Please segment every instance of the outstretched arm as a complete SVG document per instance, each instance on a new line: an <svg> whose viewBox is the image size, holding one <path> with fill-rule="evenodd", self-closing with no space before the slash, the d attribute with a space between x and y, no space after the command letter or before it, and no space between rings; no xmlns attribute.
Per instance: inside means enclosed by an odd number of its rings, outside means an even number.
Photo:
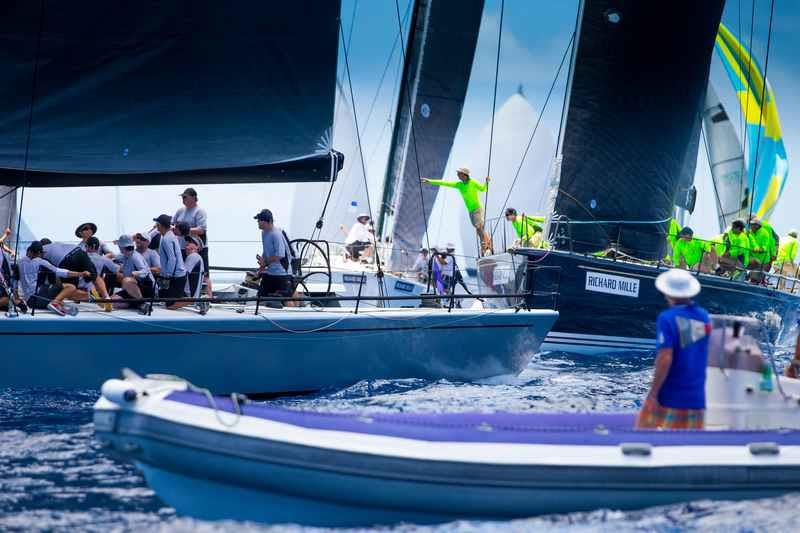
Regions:
<svg viewBox="0 0 800 533"><path fill-rule="evenodd" d="M421 178L421 182L428 184L438 186L456 188L459 182L455 181L436 180L425 178Z"/></svg>

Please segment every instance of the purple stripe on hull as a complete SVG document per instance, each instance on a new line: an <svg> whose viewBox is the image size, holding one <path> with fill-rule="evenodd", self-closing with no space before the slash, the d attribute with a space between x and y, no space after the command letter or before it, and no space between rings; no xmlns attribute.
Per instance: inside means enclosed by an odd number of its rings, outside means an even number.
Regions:
<svg viewBox="0 0 800 533"><path fill-rule="evenodd" d="M487 413L412 414L326 413L281 409L258 404L248 404L243 407L243 413L248 416L314 429L342 431L432 441L580 445L616 445L627 442L645 442L656 446L705 445L745 445L755 442L773 442L783 445L800 445L800 431L638 431L633 429L635 413ZM210 408L207 398L201 394L190 392L172 392L166 400ZM218 397L214 399L219 409L229 412L234 412L230 398Z"/></svg>

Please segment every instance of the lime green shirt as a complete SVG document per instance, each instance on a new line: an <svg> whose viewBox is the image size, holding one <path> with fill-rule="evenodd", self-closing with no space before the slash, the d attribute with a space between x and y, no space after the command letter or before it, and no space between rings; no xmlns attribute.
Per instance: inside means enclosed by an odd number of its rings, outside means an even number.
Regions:
<svg viewBox="0 0 800 533"><path fill-rule="evenodd" d="M751 253L752 257L762 264L767 264L771 259L777 255L776 245L771 227L763 225L756 231L748 231L748 238L750 243Z"/></svg>
<svg viewBox="0 0 800 533"><path fill-rule="evenodd" d="M777 260L780 263L794 263L797 253L797 248L798 244L796 238L788 235L781 240L781 241L778 253Z"/></svg>
<svg viewBox="0 0 800 533"><path fill-rule="evenodd" d="M689 240L678 239L673 247L673 266L680 266L680 262L682 258L688 268L693 268L701 262L705 247L702 241L693 239Z"/></svg>
<svg viewBox="0 0 800 533"><path fill-rule="evenodd" d="M514 221L512 221L512 225L517 233L517 237L521 239L530 239L538 232L542 231L542 224L544 223L545 217L533 216L529 216L524 214L522 215L518 215Z"/></svg>
<svg viewBox="0 0 800 533"><path fill-rule="evenodd" d="M678 240L678 234L682 228L680 226L674 218L671 218L669 224L667 236L667 241L673 249L675 245Z"/></svg>
<svg viewBox="0 0 800 533"><path fill-rule="evenodd" d="M428 180L429 184L438 186L456 188L460 193L468 211L471 213L482 207L479 197L478 192L483 192L487 190L488 184L481 184L471 178L465 183L460 180L455 181L435 180Z"/></svg>
<svg viewBox="0 0 800 533"><path fill-rule="evenodd" d="M750 256L750 250L751 244L748 235L744 232L736 234L731 231L725 233L725 238L728 244L728 249L730 257L734 258L741 257L745 267L749 264Z"/></svg>

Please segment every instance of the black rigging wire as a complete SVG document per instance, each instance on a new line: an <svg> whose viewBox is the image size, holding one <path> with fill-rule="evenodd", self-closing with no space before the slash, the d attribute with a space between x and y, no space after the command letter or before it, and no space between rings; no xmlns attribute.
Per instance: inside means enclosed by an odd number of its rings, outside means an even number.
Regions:
<svg viewBox="0 0 800 533"><path fill-rule="evenodd" d="M718 191L717 185L714 179L710 151L705 134L705 128L704 129L701 124L700 132L701 130L701 137L710 171L712 184L717 205L718 213L722 214L723 223L726 224L726 214L722 206ZM725 231L724 227L721 231Z"/></svg>
<svg viewBox="0 0 800 533"><path fill-rule="evenodd" d="M746 78L747 88L747 94L742 122L742 150L744 155L746 150L748 134L747 123L747 118L749 117L750 91L749 89L752 78L753 37L754 33L755 14L756 0L752 0L751 9L750 32L748 46L748 62ZM747 169L745 159L743 156L742 161L742 174L745 175ZM752 207L753 192L751 188L750 195L750 203Z"/></svg>
<svg viewBox="0 0 800 533"><path fill-rule="evenodd" d="M428 250L431 247L428 229L427 212L425 205L424 196L421 179L422 178L414 126L413 113L410 95L407 90L405 91L409 116L409 121L410 133L414 150L414 157L416 166L420 199L422 211L422 215L425 231L425 238ZM399 0L395 0L396 13L398 25L398 34L402 37L402 25L399 6ZM406 56L404 47L400 47L404 66L406 63ZM402 83L408 83L407 74L404 72ZM409 36L413 30L413 28L409 28Z"/></svg>
<svg viewBox="0 0 800 533"><path fill-rule="evenodd" d="M751 198L748 216L748 222L752 216L753 202L756 192L756 176L760 147L760 143L762 136L762 129L766 129L762 125L763 111L766 103L767 85L767 78L770 52L775 1L771 0L770 16L769 20L767 44L765 59L764 73L762 79L762 92L760 102L759 117L757 133L755 156L752 167ZM749 56L752 57L752 48Z"/></svg>
<svg viewBox="0 0 800 533"><path fill-rule="evenodd" d="M535 135L541 122L553 92L567 56L573 46L575 36L575 32L573 32L563 54L557 70L546 97L542 108L540 112L529 139L521 160L516 171L515 176L509 189L500 211L501 215L505 209L521 172L522 168L531 146ZM502 218L502 216L495 221L491 234L492 239L495 232Z"/></svg>
<svg viewBox="0 0 800 533"><path fill-rule="evenodd" d="M496 106L499 75L499 69L501 50L505 0L501 0L496 58L492 110L490 130L489 149L487 168L487 177L491 177L491 169L493 146L493 138L495 119ZM489 188L487 185L485 193L484 202L486 216L488 217L488 200Z"/></svg>
<svg viewBox="0 0 800 533"><path fill-rule="evenodd" d="M359 128L354 93L350 71L347 45L345 39L343 30L340 24L340 32L343 48L344 46L343 54L345 62L345 66L350 94L352 109L357 141L360 161L362 169L367 205L370 217L370 225L373 229L373 239L374 237L374 222L371 204L366 168L361 140L361 136ZM375 255L378 281L378 285L380 296L384 297L384 286L383 273L380 256L376 245Z"/></svg>
<svg viewBox="0 0 800 533"><path fill-rule="evenodd" d="M39 64L40 60L42 36L43 35L45 8L45 1L40 1L40 18L32 80L31 93L26 140L25 153L23 171L23 183L21 187L21 193L20 204L18 212L15 240L15 264L18 260L19 246L19 241L21 226L21 220L24 203L25 187L27 182L29 158L33 119L33 115L35 106Z"/></svg>

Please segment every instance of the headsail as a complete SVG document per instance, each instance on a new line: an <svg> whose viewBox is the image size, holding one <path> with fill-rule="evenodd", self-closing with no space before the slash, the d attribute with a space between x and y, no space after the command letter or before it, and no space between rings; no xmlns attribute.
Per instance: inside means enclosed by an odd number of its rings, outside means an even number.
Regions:
<svg viewBox="0 0 800 533"><path fill-rule="evenodd" d="M703 118L708 159L713 180L720 231L724 231L734 219L746 219L749 209L749 186L745 170L744 155L733 125L713 86L709 83L707 90Z"/></svg>
<svg viewBox="0 0 800 533"><path fill-rule="evenodd" d="M50 187L102 185L330 180L341 162L328 144L334 106L340 1L249 2L244 6L239 3L185 0L165 3L152 0L132 4L91 0L76 2L12 2L0 18L0 70L0 184Z"/></svg>
<svg viewBox="0 0 800 533"><path fill-rule="evenodd" d="M580 25L561 149L561 162L553 215L571 221L571 242L564 238L557 240L557 247L589 252L601 250L615 242L621 251L642 259L656 259L663 256L663 236L673 211L681 177L690 165L693 171L698 148L695 133L699 124L715 37L724 4L724 0L677 0L666 6L662 3L637 0L584 0L581 6ZM565 224L550 223L550 229L566 236Z"/></svg>
<svg viewBox="0 0 800 533"><path fill-rule="evenodd" d="M379 235L392 234L393 253L388 262L390 268L404 268L404 258L413 258L423 239L427 222L436 199L438 187L421 187L420 177L441 177L445 169L459 122L470 76L484 4L484 0L417 0L413 12L388 165L378 228Z"/></svg>
<svg viewBox="0 0 800 533"><path fill-rule="evenodd" d="M748 181L752 189L752 213L766 219L770 217L784 188L788 172L788 161L781 130L774 94L770 85L757 61L725 25L720 24L716 47L729 78L735 89L746 125Z"/></svg>

